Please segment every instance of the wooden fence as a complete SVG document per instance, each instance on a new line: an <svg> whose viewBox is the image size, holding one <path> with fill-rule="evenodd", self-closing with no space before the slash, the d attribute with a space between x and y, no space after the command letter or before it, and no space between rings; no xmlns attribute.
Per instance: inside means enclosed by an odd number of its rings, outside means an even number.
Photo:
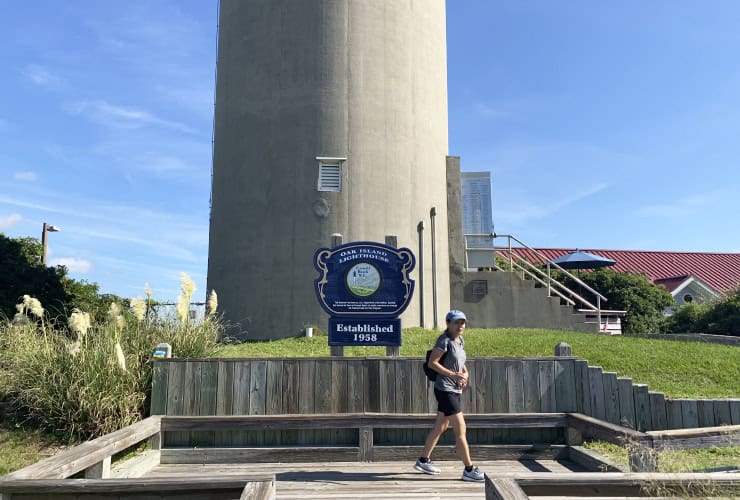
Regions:
<svg viewBox="0 0 740 500"><path fill-rule="evenodd" d="M424 375L421 358L332 358L241 359L172 359L155 361L151 410L152 415L252 415L379 412L384 413L432 413L437 410L433 392ZM470 389L463 393L463 405L465 413L576 412L641 431L734 425L740 425L740 399L666 399L663 393L649 391L647 386L588 365L587 361L571 357L545 357L541 358L471 358L466 365L470 373ZM246 431L237 436L216 435L211 437L216 445L231 444L269 445L280 441L280 433ZM356 438L338 431L312 431L298 437L298 441L341 444ZM409 443L423 442L423 429L378 435L375 440ZM473 442L477 440L493 442L518 441L513 431L481 431L481 436L470 436ZM199 445L185 434L173 435L170 445L182 444ZM553 436L544 436L543 441L553 442Z"/></svg>

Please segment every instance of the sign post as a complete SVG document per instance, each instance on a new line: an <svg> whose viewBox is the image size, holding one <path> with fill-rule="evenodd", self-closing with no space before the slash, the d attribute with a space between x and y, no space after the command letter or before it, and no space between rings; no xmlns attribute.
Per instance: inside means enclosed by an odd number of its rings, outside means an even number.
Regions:
<svg viewBox="0 0 740 500"><path fill-rule="evenodd" d="M415 266L415 259L411 250L373 242L353 242L330 248L320 248L314 255L314 265L320 276L314 281L316 294L320 305L329 315L329 346L357 345L370 346L401 346L401 322L399 317L409 304L414 292L414 281L408 276Z"/></svg>

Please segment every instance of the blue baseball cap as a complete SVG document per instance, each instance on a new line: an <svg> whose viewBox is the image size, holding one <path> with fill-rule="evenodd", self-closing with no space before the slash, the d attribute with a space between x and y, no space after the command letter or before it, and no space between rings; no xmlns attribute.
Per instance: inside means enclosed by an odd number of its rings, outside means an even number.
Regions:
<svg viewBox="0 0 740 500"><path fill-rule="evenodd" d="M466 316L462 311L458 310L452 310L447 313L446 317L446 321L448 322L462 319L463 320L467 322L467 320Z"/></svg>

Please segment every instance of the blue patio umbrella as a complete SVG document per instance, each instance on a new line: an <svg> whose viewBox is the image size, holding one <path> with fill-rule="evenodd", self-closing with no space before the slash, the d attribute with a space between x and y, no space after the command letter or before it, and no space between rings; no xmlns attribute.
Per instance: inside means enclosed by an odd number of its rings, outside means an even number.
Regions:
<svg viewBox="0 0 740 500"><path fill-rule="evenodd" d="M616 261L597 255L586 252L584 251L576 250L552 260L552 262L565 269L574 269L578 270L585 269L594 269L616 265Z"/></svg>

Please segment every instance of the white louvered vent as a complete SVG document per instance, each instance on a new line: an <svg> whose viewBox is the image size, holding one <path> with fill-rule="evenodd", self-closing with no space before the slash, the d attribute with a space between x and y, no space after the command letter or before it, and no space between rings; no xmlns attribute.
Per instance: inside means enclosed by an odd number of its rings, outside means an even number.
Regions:
<svg viewBox="0 0 740 500"><path fill-rule="evenodd" d="M320 163L319 166L318 191L341 192L341 164L328 164Z"/></svg>

